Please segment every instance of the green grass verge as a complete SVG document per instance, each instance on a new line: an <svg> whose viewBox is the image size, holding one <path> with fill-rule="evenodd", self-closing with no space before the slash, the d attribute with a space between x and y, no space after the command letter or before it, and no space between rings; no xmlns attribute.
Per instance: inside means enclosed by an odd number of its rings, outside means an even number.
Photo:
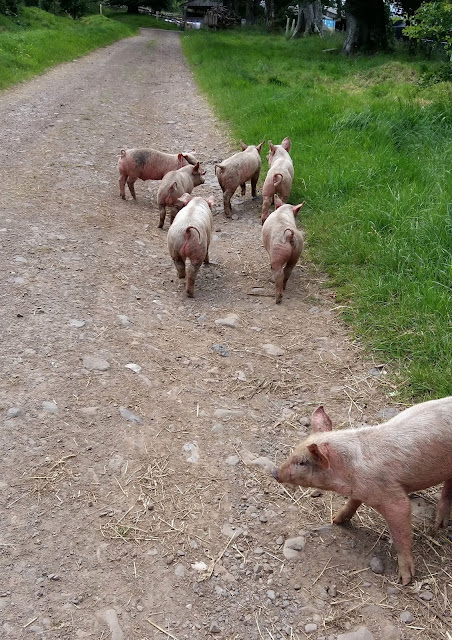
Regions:
<svg viewBox="0 0 452 640"><path fill-rule="evenodd" d="M75 21L71 18L56 16L34 7L24 7L17 18L13 18L0 15L0 89L4 89L19 82L30 78L57 64L79 57L97 48L108 45L122 38L134 35L140 27L175 28L172 25L148 16L140 15L135 16L124 13L111 13L107 16L93 15Z"/></svg>
<svg viewBox="0 0 452 640"><path fill-rule="evenodd" d="M302 213L302 224L306 227L310 257L331 275L330 284L336 289L338 305L343 305L345 319L378 361L391 363L398 385L394 395L402 400L439 397L452 394L452 83L445 82L428 87L422 86L419 75L437 64L411 60L402 54L349 58L340 55L341 37L311 38L293 41L277 36L191 31L183 36L183 47L198 80L222 120L226 121L235 139L256 144L264 138L279 142L287 135L291 136L295 176L290 202L308 202Z"/></svg>

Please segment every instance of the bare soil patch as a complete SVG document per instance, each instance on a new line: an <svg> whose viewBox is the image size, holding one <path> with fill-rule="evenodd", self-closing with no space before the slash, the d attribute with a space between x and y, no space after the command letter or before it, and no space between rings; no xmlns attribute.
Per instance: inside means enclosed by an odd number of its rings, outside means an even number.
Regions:
<svg viewBox="0 0 452 640"><path fill-rule="evenodd" d="M279 462L306 431L311 410L323 402L337 427L377 421L389 388L347 333L323 275L302 260L291 276L282 305L275 306L268 259L260 241L260 202L236 197L237 220L225 220L213 165L235 150L199 93L181 53L178 33L144 30L142 34L60 67L0 96L0 136L2 143L1 233L1 429L0 636L7 638L201 639L212 636L233 640L328 638L366 627L375 639L452 638L448 595L452 578L450 543L445 534L435 539L428 533L435 490L412 499L420 516L415 525L415 559L419 581L405 589L396 584L396 561L385 524L372 510L361 508L350 527L332 527L329 517L342 498L286 489L249 461L250 453ZM212 264L200 270L194 300L187 299L166 248L166 230L158 230L157 183L136 183L138 202L120 200L116 164L120 148L142 146L174 151L194 149L207 169L207 180L197 193L216 196L215 234L210 253ZM282 552L286 538L303 537L306 544L296 560L287 560ZM236 329L214 322L232 312L240 318ZM380 559L384 573L376 574L368 567L372 556ZM283 355L267 355L267 344L278 346ZM413 615L405 624L399 617L405 609Z"/></svg>

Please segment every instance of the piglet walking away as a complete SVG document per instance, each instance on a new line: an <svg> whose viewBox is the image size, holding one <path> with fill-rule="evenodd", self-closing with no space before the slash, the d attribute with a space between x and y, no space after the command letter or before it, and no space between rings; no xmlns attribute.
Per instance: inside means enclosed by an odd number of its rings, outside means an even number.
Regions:
<svg viewBox="0 0 452 640"><path fill-rule="evenodd" d="M284 204L276 196L275 201L276 209L268 217L262 227L262 242L270 257L271 267L275 277L276 297L276 304L281 303L284 289L293 269L301 254L303 246L303 235L296 225L296 216L304 203L295 206Z"/></svg>
<svg viewBox="0 0 452 640"><path fill-rule="evenodd" d="M120 176L119 180L120 194L123 199L126 199L125 192L125 184L127 183L132 197L136 199L134 184L139 177L142 180L160 180L169 172L180 168L187 165L195 165L197 161L194 156L189 153L170 154L151 149L131 149L127 150L121 149L118 167Z"/></svg>
<svg viewBox="0 0 452 640"><path fill-rule="evenodd" d="M173 224L169 227L167 238L169 252L174 262L179 278L185 278L187 271L186 292L188 297L194 297L194 285L198 271L202 263L209 264L209 257L208 252L212 233L213 219L211 210L215 202L214 196L209 197L206 201L203 197L193 197L185 193L179 200L188 203L178 213ZM186 268L186 259L190 262Z"/></svg>
<svg viewBox="0 0 452 640"><path fill-rule="evenodd" d="M240 140L242 151L235 154L215 166L215 172L218 180L223 192L224 210L226 217L231 217L231 207L230 202L231 198L239 186L241 187L241 195L244 196L246 191L246 182L250 180L251 182L252 197L256 197L256 187L261 167L261 161L260 152L265 140L256 146L251 145L247 146Z"/></svg>
<svg viewBox="0 0 452 640"><path fill-rule="evenodd" d="M270 167L265 180L263 187L262 224L268 218L270 205L273 201L275 194L278 194L283 203L286 203L290 194L294 175L293 163L289 153L291 146L291 141L289 137L285 137L280 145L274 145L269 140L269 147L270 151L267 158Z"/></svg>
<svg viewBox="0 0 452 640"><path fill-rule="evenodd" d="M419 404L404 411L380 426L332 431L332 422L321 406L313 412L311 423L312 434L297 447L287 461L278 469L273 470L274 477L280 482L335 491L348 497L348 501L333 518L334 524L340 524L350 519L363 502L378 511L387 521L398 556L399 577L403 585L407 585L415 573L412 554L411 509L408 494L445 482L436 512L435 527L447 526L452 502L452 396Z"/></svg>
<svg viewBox="0 0 452 640"><path fill-rule="evenodd" d="M165 175L158 189L157 198L160 213L159 228L163 227L166 215L166 207L171 207L171 224L179 209L178 200L184 193L191 193L194 187L198 186L204 183L205 170L201 169L198 162L193 166L186 166L176 171L172 171Z"/></svg>

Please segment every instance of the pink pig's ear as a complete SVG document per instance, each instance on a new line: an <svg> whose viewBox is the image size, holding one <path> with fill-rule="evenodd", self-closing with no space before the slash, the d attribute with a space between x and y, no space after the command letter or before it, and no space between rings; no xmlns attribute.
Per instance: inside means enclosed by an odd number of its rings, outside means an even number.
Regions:
<svg viewBox="0 0 452 640"><path fill-rule="evenodd" d="M273 153L275 148L275 144L274 146L271 140L268 141L270 153Z"/></svg>
<svg viewBox="0 0 452 640"><path fill-rule="evenodd" d="M243 151L247 149L247 145L245 145L245 143L241 140L239 141L242 151Z"/></svg>
<svg viewBox="0 0 452 640"><path fill-rule="evenodd" d="M198 172L199 172L200 163L198 161L193 167L192 169L193 173Z"/></svg>
<svg viewBox="0 0 452 640"><path fill-rule="evenodd" d="M256 146L256 148L260 154L261 150L261 149L263 145L265 142L265 140L263 140L260 144Z"/></svg>
<svg viewBox="0 0 452 640"><path fill-rule="evenodd" d="M182 205L182 206L186 206L191 200L193 197L192 195L188 193L184 193L178 198L177 203L183 204Z"/></svg>
<svg viewBox="0 0 452 640"><path fill-rule="evenodd" d="M293 213L295 218L298 214L301 209L305 204L305 202L302 202L302 203L292 207Z"/></svg>
<svg viewBox="0 0 452 640"><path fill-rule="evenodd" d="M211 210L215 204L215 198L213 195L208 197L206 201L210 208Z"/></svg>
<svg viewBox="0 0 452 640"><path fill-rule="evenodd" d="M311 444L307 447L313 458L316 463L325 470L330 468L329 449L327 443L322 443L318 445L316 444Z"/></svg>
<svg viewBox="0 0 452 640"><path fill-rule="evenodd" d="M324 410L323 406L319 406L312 414L311 419L311 431L314 433L319 432L332 431L332 421Z"/></svg>
<svg viewBox="0 0 452 640"><path fill-rule="evenodd" d="M289 152L291 147L291 141L289 137L285 137L281 144L281 146L288 152Z"/></svg>
<svg viewBox="0 0 452 640"><path fill-rule="evenodd" d="M275 209L277 209L283 205L284 204L282 200L275 194L274 199Z"/></svg>

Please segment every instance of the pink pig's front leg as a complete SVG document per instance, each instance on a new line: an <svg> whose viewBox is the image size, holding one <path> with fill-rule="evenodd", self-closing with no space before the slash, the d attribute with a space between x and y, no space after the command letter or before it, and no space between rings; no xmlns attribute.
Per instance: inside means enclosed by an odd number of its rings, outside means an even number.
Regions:
<svg viewBox="0 0 452 640"><path fill-rule="evenodd" d="M347 502L335 515L332 520L334 524L341 524L346 521L350 520L352 518L356 511L362 503L361 501L351 498Z"/></svg>

